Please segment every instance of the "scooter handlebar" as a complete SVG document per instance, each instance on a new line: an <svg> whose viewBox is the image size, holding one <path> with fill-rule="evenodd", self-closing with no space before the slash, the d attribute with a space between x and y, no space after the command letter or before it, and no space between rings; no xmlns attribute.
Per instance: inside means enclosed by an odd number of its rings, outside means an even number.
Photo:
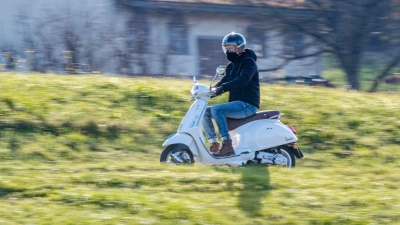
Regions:
<svg viewBox="0 0 400 225"><path fill-rule="evenodd" d="M211 87L210 90L210 97L213 98L217 96L216 93L216 87Z"/></svg>

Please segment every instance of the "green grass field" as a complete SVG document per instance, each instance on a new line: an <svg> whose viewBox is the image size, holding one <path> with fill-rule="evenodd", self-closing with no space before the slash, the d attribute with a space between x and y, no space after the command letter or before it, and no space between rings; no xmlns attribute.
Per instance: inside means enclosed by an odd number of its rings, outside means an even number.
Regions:
<svg viewBox="0 0 400 225"><path fill-rule="evenodd" d="M365 65L360 71L359 79L360 89L362 91L369 92L372 87L376 78L383 69L378 66L376 67L372 64L370 65ZM331 84L335 85L339 89L348 89L348 80L343 70L339 69L335 67L331 68L328 68L322 71L322 77L328 80ZM381 81L378 86L377 89L378 92L400 92L400 85L394 84L387 84L383 81ZM399 69L395 68L397 69L392 70L397 74L398 74ZM392 73L386 77L394 75L394 73Z"/></svg>
<svg viewBox="0 0 400 225"><path fill-rule="evenodd" d="M0 224L227 224L253 225L259 224L400 224L400 93L369 93L327 88L295 85L262 85L262 110L278 109L285 114L280 120L298 130L299 145L306 157L297 161L297 167L290 170L282 168L257 166L240 168L195 166L189 167L161 165L159 161L163 141L175 131L189 106L189 91L193 81L189 79L166 79L85 76L16 74L1 73L0 91ZM226 101L227 95L212 99L212 104ZM198 82L208 84L207 79Z"/></svg>

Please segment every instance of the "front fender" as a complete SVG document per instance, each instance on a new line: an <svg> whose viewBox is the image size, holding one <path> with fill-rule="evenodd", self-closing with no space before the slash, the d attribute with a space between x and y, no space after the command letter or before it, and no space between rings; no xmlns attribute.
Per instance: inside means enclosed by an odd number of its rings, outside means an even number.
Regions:
<svg viewBox="0 0 400 225"><path fill-rule="evenodd" d="M183 144L187 146L195 157L199 155L199 152L194 140L193 139L190 135L181 133L176 133L178 134L171 135L162 145L163 147L168 146L174 144Z"/></svg>

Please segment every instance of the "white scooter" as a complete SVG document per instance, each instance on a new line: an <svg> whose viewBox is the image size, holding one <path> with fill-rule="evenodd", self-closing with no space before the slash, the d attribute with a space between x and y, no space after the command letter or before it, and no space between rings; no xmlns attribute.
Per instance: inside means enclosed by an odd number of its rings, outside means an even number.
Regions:
<svg viewBox="0 0 400 225"><path fill-rule="evenodd" d="M191 90L191 95L194 102L184 117L176 133L169 136L163 144L165 148L161 154L160 158L160 162L175 164L192 164L196 162L206 165L226 165L236 167L252 164L276 165L290 168L295 166L295 158L301 159L303 155L295 142L299 139L295 136L296 132L293 128L282 123L279 119L282 114L277 110L260 111L254 115L244 119L233 119L227 118L228 128L235 154L223 157L214 157L206 146L202 128L203 117L210 98L215 95L214 90L211 89L211 85L219 75L225 75L225 67L221 66L217 68L216 73L209 87L197 83L194 77L194 84Z"/></svg>

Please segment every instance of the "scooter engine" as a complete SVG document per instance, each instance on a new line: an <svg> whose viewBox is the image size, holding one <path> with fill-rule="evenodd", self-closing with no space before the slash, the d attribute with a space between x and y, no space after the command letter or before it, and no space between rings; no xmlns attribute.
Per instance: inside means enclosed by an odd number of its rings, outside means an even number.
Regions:
<svg viewBox="0 0 400 225"><path fill-rule="evenodd" d="M277 153L259 152L258 153L255 158L258 164L275 165L286 165L287 163L287 159L281 154Z"/></svg>

